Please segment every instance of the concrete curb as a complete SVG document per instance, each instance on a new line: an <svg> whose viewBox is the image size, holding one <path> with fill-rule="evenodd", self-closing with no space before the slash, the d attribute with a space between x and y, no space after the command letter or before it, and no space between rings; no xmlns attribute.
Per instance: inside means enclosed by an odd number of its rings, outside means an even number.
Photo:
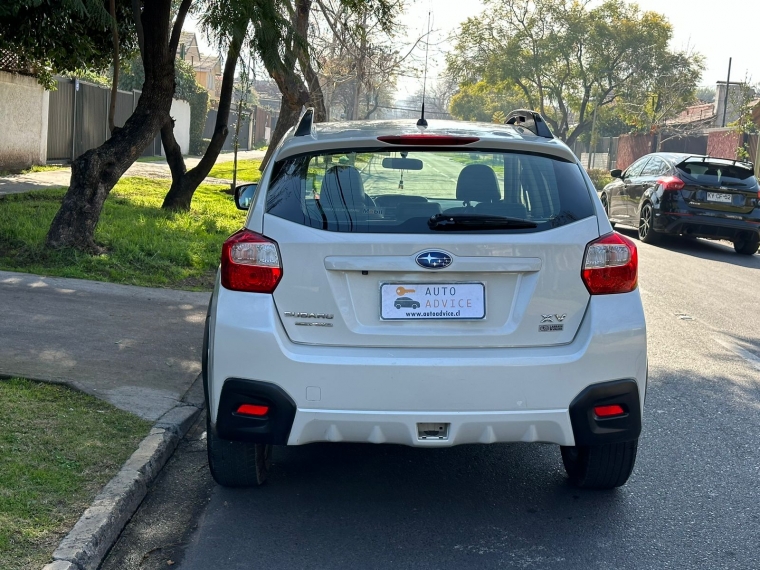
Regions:
<svg viewBox="0 0 760 570"><path fill-rule="evenodd" d="M191 405L179 405L166 412L156 423L118 473L108 482L53 553L53 562L45 566L42 570L96 570L146 495L147 489L157 476L201 411L201 408Z"/></svg>

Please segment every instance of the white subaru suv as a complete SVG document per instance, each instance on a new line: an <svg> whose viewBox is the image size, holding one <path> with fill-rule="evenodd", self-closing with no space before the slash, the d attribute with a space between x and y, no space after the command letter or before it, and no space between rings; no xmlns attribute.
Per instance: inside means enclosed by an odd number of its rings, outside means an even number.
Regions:
<svg viewBox="0 0 760 570"><path fill-rule="evenodd" d="M243 185L236 190L236 205L249 211L245 226L224 243L219 273L208 312L202 371L206 393L208 458L213 478L223 486L253 486L266 480L273 445L301 445L313 442L389 443L431 448L473 443L538 442L558 444L570 481L585 488L612 488L625 483L634 467L647 379L646 323L637 283L637 250L632 241L614 232L588 176L568 147L554 138L540 115L529 111L511 112L506 125L432 121L426 132L417 132L412 121L364 122L313 125L309 109L278 146L258 185Z"/></svg>

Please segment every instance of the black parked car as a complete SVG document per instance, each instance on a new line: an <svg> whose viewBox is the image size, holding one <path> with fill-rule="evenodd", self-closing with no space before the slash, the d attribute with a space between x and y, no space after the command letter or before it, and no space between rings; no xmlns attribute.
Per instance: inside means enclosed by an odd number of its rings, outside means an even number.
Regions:
<svg viewBox="0 0 760 570"><path fill-rule="evenodd" d="M757 252L760 241L760 191L751 163L703 156L665 152L646 155L635 162L624 171L614 169L610 173L616 180L605 186L600 196L611 222L638 227L640 241L654 244L664 234L680 235L732 241L738 253L751 255Z"/></svg>

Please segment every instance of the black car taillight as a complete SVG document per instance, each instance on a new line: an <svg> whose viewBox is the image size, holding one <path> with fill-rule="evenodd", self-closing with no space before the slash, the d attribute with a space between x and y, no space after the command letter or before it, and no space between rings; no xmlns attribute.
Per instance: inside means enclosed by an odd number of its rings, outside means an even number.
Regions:
<svg viewBox="0 0 760 570"><path fill-rule="evenodd" d="M282 270L277 243L247 229L241 229L225 241L222 248L221 271L221 285L227 289L238 291L264 293L272 293L277 286L282 276Z"/></svg>

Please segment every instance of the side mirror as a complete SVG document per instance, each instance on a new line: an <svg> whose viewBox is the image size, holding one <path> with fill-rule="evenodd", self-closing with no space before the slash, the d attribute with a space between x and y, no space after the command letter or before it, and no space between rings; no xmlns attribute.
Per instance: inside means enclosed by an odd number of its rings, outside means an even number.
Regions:
<svg viewBox="0 0 760 570"><path fill-rule="evenodd" d="M622 170L620 169L614 169L610 171L610 176L612 176L614 178L622 178Z"/></svg>
<svg viewBox="0 0 760 570"><path fill-rule="evenodd" d="M252 202L257 189L258 184L252 183L254 184L245 184L236 187L234 196L236 207L241 210L248 210Z"/></svg>

